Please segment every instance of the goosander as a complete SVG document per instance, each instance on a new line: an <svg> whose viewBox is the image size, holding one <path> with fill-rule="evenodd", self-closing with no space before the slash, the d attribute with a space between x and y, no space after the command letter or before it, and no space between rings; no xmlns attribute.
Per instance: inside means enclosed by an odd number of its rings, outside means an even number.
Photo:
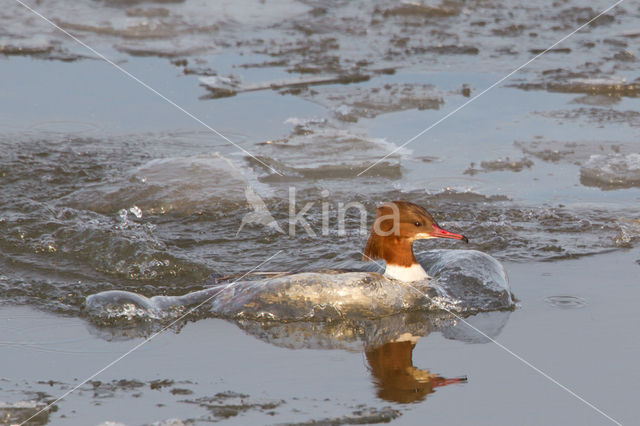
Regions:
<svg viewBox="0 0 640 426"><path fill-rule="evenodd" d="M383 276L372 267L369 271L332 269L312 272L289 272L244 274L238 277L214 277L212 287L178 296L156 296L149 298L135 293L112 290L89 296L86 302L87 311L94 316L129 316L134 305L136 315L143 314L160 318L193 306L199 307L207 302L211 312L219 316L230 318L283 320L290 321L335 318L378 318L395 314L418 307L440 309L447 303L454 309L466 312L512 308L513 303L505 271L498 261L486 254L473 250L433 250L427 253L432 264L429 268L439 278L437 283L428 281L429 276L413 254L412 244L417 239L446 238L469 242L465 236L442 229L425 209L411 202L393 201L379 207L363 254L365 260L383 259L387 263ZM264 278L243 280L251 275ZM413 283L403 287L398 282ZM221 282L236 278L227 285Z"/></svg>
<svg viewBox="0 0 640 426"><path fill-rule="evenodd" d="M414 255L412 245L415 240L423 239L440 238L458 239L468 243L468 239L462 235L453 233L441 228L429 213L423 208L415 204L404 201L392 201L377 208L376 217L369 236L363 255L364 261L379 259L385 260L386 264L384 276L388 278L406 282L422 281L430 277L417 261Z"/></svg>

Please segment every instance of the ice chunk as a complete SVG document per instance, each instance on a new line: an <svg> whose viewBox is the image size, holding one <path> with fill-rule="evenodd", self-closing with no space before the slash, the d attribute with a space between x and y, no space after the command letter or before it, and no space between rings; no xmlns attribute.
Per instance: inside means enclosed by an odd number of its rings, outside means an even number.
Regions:
<svg viewBox="0 0 640 426"><path fill-rule="evenodd" d="M592 155L580 171L580 180L583 185L588 186L595 186L605 190L609 190L623 188L640 187L640 153L631 153L629 154L622 154Z"/></svg>

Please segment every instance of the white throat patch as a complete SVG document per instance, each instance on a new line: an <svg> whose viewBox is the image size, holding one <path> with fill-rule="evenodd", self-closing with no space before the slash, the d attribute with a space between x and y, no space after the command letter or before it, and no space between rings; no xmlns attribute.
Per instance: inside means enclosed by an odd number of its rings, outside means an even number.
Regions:
<svg viewBox="0 0 640 426"><path fill-rule="evenodd" d="M428 274L425 271L420 264L415 263L408 267L400 266L391 264L386 266L384 276L388 278L406 282L410 282L419 281L425 280L429 278Z"/></svg>

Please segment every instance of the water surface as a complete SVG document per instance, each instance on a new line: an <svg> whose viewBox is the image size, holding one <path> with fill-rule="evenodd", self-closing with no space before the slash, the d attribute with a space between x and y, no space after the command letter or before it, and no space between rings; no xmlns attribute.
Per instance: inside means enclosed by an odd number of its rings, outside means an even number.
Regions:
<svg viewBox="0 0 640 426"><path fill-rule="evenodd" d="M637 6L625 2L405 147L408 140L610 5L606 2L445 2L441 3L347 2L332 4L289 1L244 3L103 1L49 2L35 5L39 11L227 137L221 138L20 6L10 2L0 13L0 88L0 300L5 328L2 352L16 374L0 373L1 402L49 401L120 354L159 325L96 324L82 308L88 295L110 290L127 290L146 296L179 295L204 289L210 275L244 274L281 249L261 270L278 271L359 266L366 235L358 210L352 209L339 221L339 203L361 202L370 225L376 204L399 198L425 206L442 226L470 237L469 248L485 252L504 263L520 306L491 334L617 419L629 422L636 410L630 399L638 349L632 302L637 299L640 181L638 139ZM530 413L546 416L539 422L599 424L608 421L489 343L469 343L468 334L447 328L455 318L402 319L393 340L409 322L408 334L422 336L414 348L411 369L424 394L415 405L384 398L380 356L365 337L375 324L348 324L334 329L229 323L204 315L183 323L140 352L140 363L116 367L96 384L89 384L40 423L83 424L114 420L137 425L170 418L236 422L281 423L331 419L344 423L363 416L410 424L428 416L445 425L491 419L500 424L535 422ZM309 226L289 229L290 193L295 190L295 212L312 203L304 217ZM247 213L255 212L247 197L263 202L274 222L246 223ZM424 377L467 378L467 382L429 388ZM115 419L112 408L130 400L145 407ZM417 242L417 250L460 248L454 241ZM344 347L335 343L334 330L354 337ZM406 363L408 342L390 351ZM396 149L379 164L359 176L361 171ZM610 377L593 385L594 364L600 377ZM174 385L152 384L168 378Z"/></svg>

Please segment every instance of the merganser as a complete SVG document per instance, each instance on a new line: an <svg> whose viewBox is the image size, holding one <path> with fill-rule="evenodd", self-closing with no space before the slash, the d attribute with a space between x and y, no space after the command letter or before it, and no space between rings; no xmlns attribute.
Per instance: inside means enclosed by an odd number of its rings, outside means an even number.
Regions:
<svg viewBox="0 0 640 426"><path fill-rule="evenodd" d="M439 289L446 288L447 298L452 300L452 306L466 311L511 308L513 303L506 275L500 263L488 255L474 250L454 250L435 254L438 283L427 282L429 276L414 256L412 242L419 239L448 238L469 242L465 236L442 229L426 210L410 202L395 201L379 206L364 253L364 260L384 259L387 265L383 275L373 270L321 270L313 272L292 272L244 274L238 277L213 278L213 286L179 296L156 296L148 298L138 294L124 291L108 291L89 296L86 302L87 311L92 315L128 316L133 306L153 317L162 317L171 313L174 307L187 308L208 303L209 309L218 316L233 318L286 320L290 321L333 318L379 318L419 307L441 309L444 303ZM451 278L441 271L451 265L456 272ZM243 280L250 275L264 275L264 279ZM398 281L412 284L407 286L397 285ZM237 278L228 284L221 283L232 278Z"/></svg>
<svg viewBox="0 0 640 426"><path fill-rule="evenodd" d="M385 259L386 265L384 276L388 278L406 282L422 281L430 277L417 261L414 255L412 245L415 240L437 238L447 238L461 240L468 244L468 239L462 235L453 233L441 228L429 213L423 208L415 204L404 201L393 201L377 208L376 218L363 254L363 260Z"/></svg>

